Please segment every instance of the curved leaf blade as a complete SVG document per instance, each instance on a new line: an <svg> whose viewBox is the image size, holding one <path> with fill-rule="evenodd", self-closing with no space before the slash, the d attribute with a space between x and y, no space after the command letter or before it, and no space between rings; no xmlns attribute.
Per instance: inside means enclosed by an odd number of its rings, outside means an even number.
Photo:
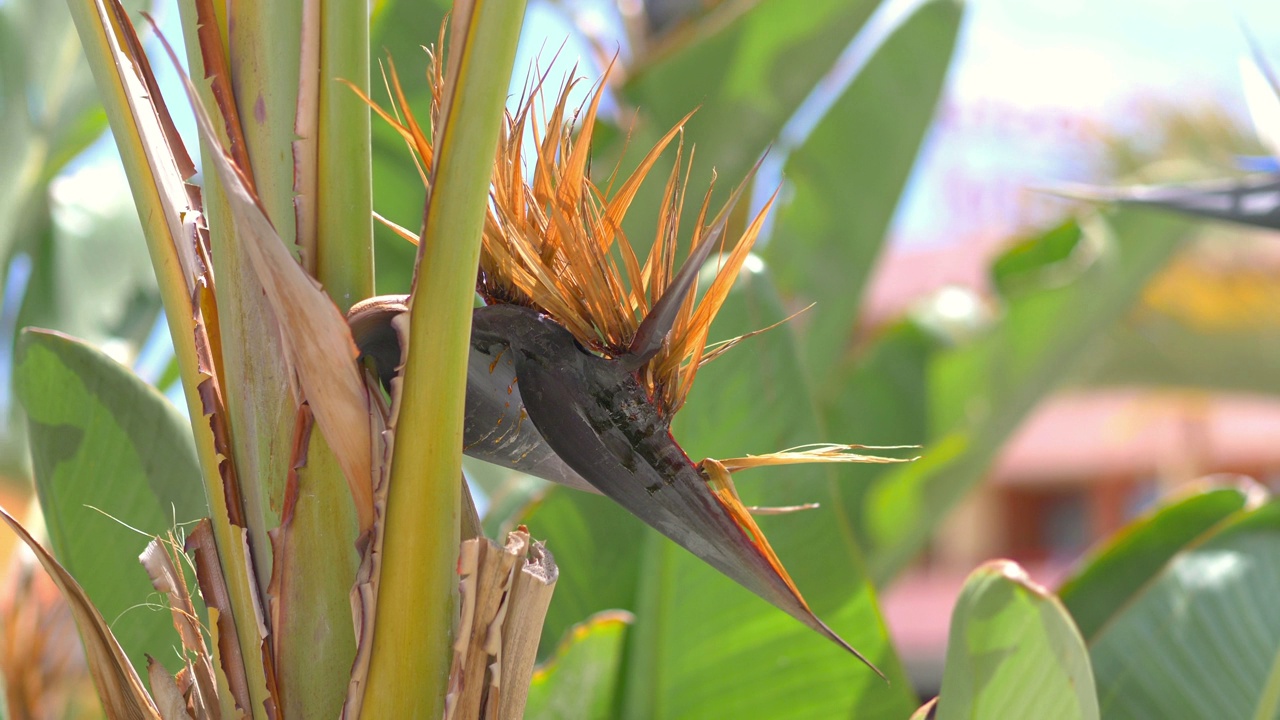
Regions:
<svg viewBox="0 0 1280 720"><path fill-rule="evenodd" d="M1109 716L1135 718L1274 718L1280 710L1280 616L1275 611L1275 599L1280 593L1280 504L1274 501L1238 516L1207 539L1193 544L1172 558L1157 577L1092 639L1091 650L1102 710Z"/></svg>
<svg viewBox="0 0 1280 720"><path fill-rule="evenodd" d="M958 600L953 614L942 686L936 713L937 720L952 720L1015 717L1096 720L1100 713L1089 658L1082 638L1063 606L1048 591L1032 582L1017 564L1004 560L987 562L971 574Z"/></svg>
<svg viewBox="0 0 1280 720"><path fill-rule="evenodd" d="M779 210L772 238L762 253L771 266L780 291L801 306L817 301L805 336L806 364L816 382L837 376L858 316L859 298L876 261L939 99L964 11L957 0L933 0L919 6L888 37L799 148L788 156L783 174L795 198Z"/></svg>
<svg viewBox="0 0 1280 720"><path fill-rule="evenodd" d="M53 332L26 330L19 338L15 368L16 392L27 413L36 484L53 549L69 572L75 574L98 609L113 620L114 630L139 675L146 672L145 654L167 658L177 641L168 612L140 607L152 594L151 582L137 560L150 535L158 535L207 514L192 435L184 417L157 391L92 346Z"/></svg>
<svg viewBox="0 0 1280 720"><path fill-rule="evenodd" d="M699 141L692 177L706 177L712 168L726 178L742 178L779 133L796 108L823 77L879 4L877 0L816 0L806 3L802 13L788 0L761 0L745 8L725 6L704 21L703 32L689 36L695 41L674 46L637 68L622 89L628 99L651 119L655 130L661 133L685 116L694 102L703 105L686 126L686 133ZM638 142L637 147L648 147L650 143Z"/></svg>
<svg viewBox="0 0 1280 720"><path fill-rule="evenodd" d="M577 718L581 720L606 720L612 717L627 628L634 618L627 612L611 611L600 613L573 627L553 658L535 670L524 717L530 720L553 720L559 718Z"/></svg>
<svg viewBox="0 0 1280 720"><path fill-rule="evenodd" d="M1129 524L1081 563L1079 568L1060 586L1058 593L1086 639L1092 639L1116 615L1123 612L1126 604L1150 582L1177 553L1216 528L1218 524L1251 506L1257 505L1265 496L1265 489L1245 479L1233 485L1217 484L1187 494Z"/></svg>
<svg viewBox="0 0 1280 720"><path fill-rule="evenodd" d="M921 548L938 520L983 477L998 450L1041 398L1061 384L1132 305L1148 279L1172 257L1185 236L1186 223L1150 211L1126 210L1087 222L1076 236L1074 254L1086 257L1054 262L1055 253L1046 253L1041 263L996 265L1003 273L996 285L1010 289L1000 321L970 341L943 348L936 342L916 348L917 356L905 365L922 373L920 381L895 387L891 398L861 383L845 387L839 421L831 426L842 434L874 424L880 402L920 403L915 397L924 383L925 437L895 438L895 442L921 442L925 447L923 462L886 469L864 468L859 474L875 473L874 479L842 484L845 511L861 521L853 523L868 550L872 574L881 583L894 576ZM1056 231L1052 231L1025 243L1057 242ZM875 384L878 374L869 372L862 381ZM864 393L878 402L869 406Z"/></svg>

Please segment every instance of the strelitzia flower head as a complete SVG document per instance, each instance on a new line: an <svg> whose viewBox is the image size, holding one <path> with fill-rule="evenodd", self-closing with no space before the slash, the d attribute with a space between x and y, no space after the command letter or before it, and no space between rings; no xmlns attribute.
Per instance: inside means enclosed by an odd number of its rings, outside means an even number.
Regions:
<svg viewBox="0 0 1280 720"><path fill-rule="evenodd" d="M616 169L603 188L590 177L591 138L604 88L603 79L584 108L576 134L567 109L573 82L566 83L549 110L539 103L541 80L506 120L495 159L476 288L486 305L474 311L464 444L469 455L607 496L720 571L868 662L813 614L735 490L730 473L755 466L815 462L896 462L853 452L860 446L818 445L759 456L692 463L670 432L671 420L685 402L699 368L747 336L709 346L709 330L760 233L771 199L730 243L727 237L730 214L746 183L712 216L710 188L703 194L683 265L675 266L688 179L682 135L685 119L667 132L623 181ZM622 227L645 176L673 144L676 160L665 185L654 241L643 263ZM372 340L395 335L375 332L373 319L397 311L404 299L374 299L351 309L353 332L364 353L377 357L384 380L393 379L388 363L399 354ZM397 102L390 112L373 107L414 149L420 170L431 166L433 144L408 107L393 67L389 83ZM444 71L434 53L428 76L438 99ZM715 267L711 284L699 293L699 274L714 253ZM537 155L526 173L525 133L531 134ZM411 232L397 231L416 243Z"/></svg>

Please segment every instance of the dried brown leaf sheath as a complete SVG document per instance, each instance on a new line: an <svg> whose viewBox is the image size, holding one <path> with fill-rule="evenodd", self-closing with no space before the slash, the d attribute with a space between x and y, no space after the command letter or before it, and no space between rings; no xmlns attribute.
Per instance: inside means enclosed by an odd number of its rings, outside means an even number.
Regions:
<svg viewBox="0 0 1280 720"><path fill-rule="evenodd" d="M553 559L541 544L532 542L524 529L509 534L505 548L483 537L463 542L458 565L460 580L460 612L445 715L446 720L478 718L520 718L523 714L524 704L536 657L537 644L558 573Z"/></svg>

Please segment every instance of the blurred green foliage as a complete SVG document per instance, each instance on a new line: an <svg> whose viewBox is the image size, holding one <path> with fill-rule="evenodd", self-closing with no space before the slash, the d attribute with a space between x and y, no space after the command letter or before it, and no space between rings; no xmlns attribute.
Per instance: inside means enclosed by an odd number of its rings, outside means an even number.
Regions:
<svg viewBox="0 0 1280 720"><path fill-rule="evenodd" d="M530 717L906 717L918 704L885 630L876 596L920 551L942 518L981 480L997 450L1037 403L1106 352L1130 358L1108 372L1130 379L1143 356L1112 337L1149 280L1179 249L1186 225L1145 211L1094 214L1015 242L991 267L993 294L983 311L950 326L925 310L868 334L858 326L860 300L938 102L964 12L955 0L926 0L901 18L805 137L783 149L785 182L772 231L713 327L713 340L757 330L815 302L808 314L754 339L706 368L675 430L691 455L724 457L825 441L923 446L921 461L897 466L785 468L739 486L748 505L822 504L818 511L759 519L814 611L891 676L888 686L830 644L727 580L604 499L471 464L472 474L489 495L488 533L523 522L555 552L562 574L544 632L541 654L556 660L535 678ZM982 717L958 708L1046 706L1044 717L1096 718L1089 667L1097 668L1101 709L1158 718L1226 693L1243 714L1272 718L1280 695L1279 634L1265 604L1275 596L1275 510L1235 489L1211 487L1157 510L1104 548L1066 585L1062 604L1006 566L985 566L972 577L952 623L967 643L952 643L939 717ZM62 4L8 0L0 9L0 222L0 264L25 256L31 269L18 323L61 329L99 345L123 343L135 352L159 311L137 227L116 183L90 203L49 190L56 175L106 127ZM669 36L642 37L613 95L620 108L597 134L596 173L636 153L697 105L685 137L698 145L691 180L701 185L717 170L721 198L781 136L797 105L833 76L842 52L865 31L875 0L822 0L799 11L787 0L763 0L694 10ZM19 359L23 399L40 428L32 443L42 493L102 492L139 500L111 514L157 532L156 502L168 502L146 472L68 477L68 433L119 439L120 451L154 445L137 462L186 473L189 449L168 425L171 412L125 371L77 343L33 334ZM419 117L428 115L422 44L432 43L448 3L381 0L371 6L374 60L394 59ZM398 134L373 124L374 208L391 220L415 229L422 211L423 187ZM384 228L376 226L378 292L406 290L414 251ZM55 539L54 548L86 586L120 591L118 564L79 559L72 541ZM658 182L642 191L627 230L640 248L653 236ZM64 500L45 504L54 526L83 521L85 507ZM12 428L2 449L6 472L16 472L25 442ZM50 424L35 417L88 402L80 420ZM130 429L153 421L167 439L143 441ZM1161 675L1145 657L1176 657L1175 671ZM1176 607L1191 607L1197 626L1189 629ZM56 363L31 360L39 352L59 354Z"/></svg>

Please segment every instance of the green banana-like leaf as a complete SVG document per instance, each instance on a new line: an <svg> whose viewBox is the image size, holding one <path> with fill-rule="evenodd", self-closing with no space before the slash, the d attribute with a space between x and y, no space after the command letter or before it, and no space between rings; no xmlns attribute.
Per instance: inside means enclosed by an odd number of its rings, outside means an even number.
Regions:
<svg viewBox="0 0 1280 720"><path fill-rule="evenodd" d="M999 322L949 348L940 343L915 344L918 355L887 371L896 381L886 388L878 371L857 375L843 390L844 402L832 431L868 442L883 442L881 432L868 427L895 402L918 408L923 387L926 435L897 438L897 442L921 442L925 460L897 468L858 468L848 472L841 484L846 512L860 520L853 523L869 552L872 577L882 583L895 575L923 545L938 520L983 477L996 452L1036 404L1080 367L1102 335L1127 311L1148 279L1167 261L1179 246L1186 225L1161 214L1134 210L1092 220L1081 230L1062 228L1019 244L995 266L995 285L1005 291ZM1056 246L1053 252L1031 252L1039 242ZM866 357L873 362L889 357L873 350Z"/></svg>
<svg viewBox="0 0 1280 720"><path fill-rule="evenodd" d="M625 128L610 146L596 149L606 173L630 136L628 155L642 153L695 106L701 106L686 126L687 137L698 139L691 177L696 183L704 183L713 170L733 183L746 176L761 155L774 143L797 107L827 73L876 8L879 0L818 0L806 3L802 12L789 0L761 0L753 3L724 3L677 40L649 58L643 58L622 87L623 98L640 111L638 126ZM636 215L629 219L628 231L633 243L652 241L656 227L652 216ZM643 207L657 207L661 197L661 185L643 186L636 202ZM657 165L653 173L661 177L670 169L670 162ZM723 186L717 196L724 198L729 190ZM635 166L628 159L622 166Z"/></svg>
<svg viewBox="0 0 1280 720"><path fill-rule="evenodd" d="M1273 500L1253 509L1237 512L1208 531L1188 541L1138 588L1116 583L1092 583L1088 593L1101 597L1116 609L1090 640L1090 652L1096 677L1100 707L1107 717L1145 718L1276 718L1280 710L1280 616L1275 611L1275 598L1280 591L1280 505ZM1171 514L1186 510L1181 502L1161 512ZM1077 589L1072 603L1079 605L1086 600ZM1106 553L1098 561L1108 561Z"/></svg>
<svg viewBox="0 0 1280 720"><path fill-rule="evenodd" d="M1280 394L1280 376L1275 372L1280 356L1280 310L1272 306L1262 313L1238 314L1231 326L1209 327L1149 309L1128 318L1110 333L1095 365L1080 382L1087 386L1169 387L1271 395Z"/></svg>
<svg viewBox="0 0 1280 720"><path fill-rule="evenodd" d="M383 79L389 59L395 63L414 114L419 117L427 118L430 105L429 86L423 71L429 61L422 47L434 42L441 24L452 5L448 0L378 0L373 2L370 21L371 85L374 90L373 97L386 102ZM372 173L374 210L384 217L415 232L420 229L425 192L417 170L410 161L403 138L386 123L374 122L372 126ZM377 261L375 266L377 294L407 293L410 288L415 248L380 223L374 222L374 232Z"/></svg>
<svg viewBox="0 0 1280 720"><path fill-rule="evenodd" d="M686 127L690 136L699 138L699 158L693 177L703 177L712 166L725 178L743 177L778 134L797 106L830 68L879 3L875 0L823 0L807 3L803 13L786 0L760 0L744 10L724 6L701 21L701 32L689 33L684 42L638 65L624 87L625 96L648 115L660 133L689 112L688 99L703 98L703 107ZM722 132L732 126L734 133Z"/></svg>
<svg viewBox="0 0 1280 720"><path fill-rule="evenodd" d="M47 221L46 184L72 158L97 138L106 127L106 117L92 89L93 79L78 47L76 32L64 2L15 1L0 5L0 122L6 130L0 137L0 266L7 267L12 250L20 238L38 236L40 225ZM132 8L142 3L129 2Z"/></svg>
<svg viewBox="0 0 1280 720"><path fill-rule="evenodd" d="M943 679L936 712L936 720L976 720L1021 717L1049 720L1097 720L1100 716L1088 654L1081 636L1060 601L1032 581L1015 562L1001 560L986 563L971 574L957 600L952 619Z"/></svg>
<svg viewBox="0 0 1280 720"><path fill-rule="evenodd" d="M24 248L32 262L15 328L34 326L60 331L99 345L108 342L122 348L126 357L138 351L153 328L159 309L159 296L134 207L119 169L109 167L87 168L54 181L40 199L48 217L27 236ZM20 463L23 469L10 473L11 478L26 476L26 437L16 407L0 409L15 414L7 432L0 435L0 467L11 467ZM101 272L109 264L112 272ZM94 302L82 301L91 296Z"/></svg>
<svg viewBox="0 0 1280 720"><path fill-rule="evenodd" d="M921 5L893 31L800 147L788 156L783 175L794 198L779 209L773 234L762 254L770 264L781 292L798 307L817 302L806 318L805 362L817 388L842 379L838 366L848 349L860 306L859 299L878 256L942 88L962 16L962 6L955 0L935 0ZM831 393L819 392L819 403L836 399Z"/></svg>
<svg viewBox="0 0 1280 720"><path fill-rule="evenodd" d="M608 720L616 715L618 670L622 661L626 632L633 618L628 612L609 611L597 614L572 628L553 658L536 670L530 689L524 717L528 720L553 720L563 718L574 718L580 720Z"/></svg>
<svg viewBox="0 0 1280 720"><path fill-rule="evenodd" d="M1167 501L1164 505L1127 525L1081 563L1078 569L1061 584L1058 593L1086 640L1092 640L1117 615L1123 612L1126 604L1160 573L1176 554L1211 533L1222 523L1259 505L1266 497L1265 489L1249 480L1242 479L1236 482L1209 482L1183 491L1183 496Z"/></svg>
<svg viewBox="0 0 1280 720"><path fill-rule="evenodd" d="M94 347L59 334L29 329L20 336L15 365L15 387L27 413L36 486L54 552L66 569L76 577L98 609L112 622L112 628L139 675L145 675L145 655L167 659L178 642L168 610L147 604L155 598L151 582L136 558L152 535L161 535L207 514L193 441L185 417L155 390Z"/></svg>

